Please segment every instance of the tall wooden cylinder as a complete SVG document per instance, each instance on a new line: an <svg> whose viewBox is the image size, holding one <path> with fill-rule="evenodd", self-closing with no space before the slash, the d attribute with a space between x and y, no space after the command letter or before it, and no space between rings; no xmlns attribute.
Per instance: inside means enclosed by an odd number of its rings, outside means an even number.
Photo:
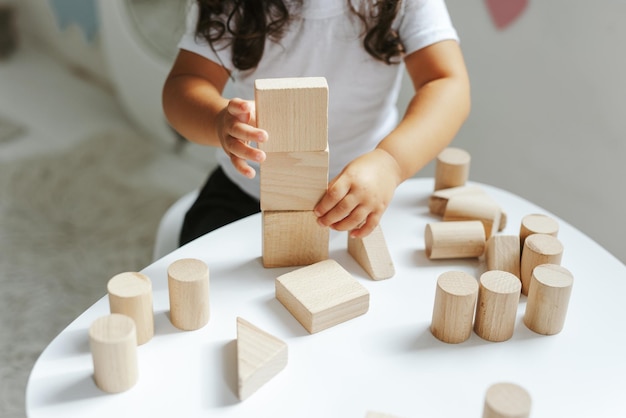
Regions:
<svg viewBox="0 0 626 418"><path fill-rule="evenodd" d="M563 252L563 245L556 237L544 234L532 234L526 238L522 252L521 259L521 269L522 293L527 296L533 270L537 266L543 264L560 264Z"/></svg>
<svg viewBox="0 0 626 418"><path fill-rule="evenodd" d="M499 270L506 271L514 275L519 279L520 277L520 266L521 254L519 236L515 235L494 235L487 240L486 246L485 257L488 270Z"/></svg>
<svg viewBox="0 0 626 418"><path fill-rule="evenodd" d="M201 328L207 324L210 316L209 295L209 270L207 265L203 261L196 259L182 259L172 263L168 268L168 281L170 308L170 319L173 325L182 330L195 330Z"/></svg>
<svg viewBox="0 0 626 418"><path fill-rule="evenodd" d="M109 393L116 393L125 391L134 386L138 378L137 345L137 340L135 323L130 317L120 314L111 314L94 320L89 330L89 337L94 369L94 380L97 386L102 390Z"/></svg>
<svg viewBox="0 0 626 418"><path fill-rule="evenodd" d="M520 245L523 249L524 241L529 235L536 234L544 234L556 237L558 236L559 226L558 222L550 216L543 214L530 214L523 217L520 226L520 230L519 234L520 238Z"/></svg>
<svg viewBox="0 0 626 418"><path fill-rule="evenodd" d="M437 282L431 327L432 334L438 339L447 343L460 343L468 339L471 335L478 290L478 285L476 279L467 273L459 271L450 271L440 275Z"/></svg>
<svg viewBox="0 0 626 418"><path fill-rule="evenodd" d="M137 344L141 345L149 341L154 336L154 315L153 306L152 285L150 280L145 274L134 272L125 272L117 275L110 279L107 285L108 295L111 313L117 313L129 316L135 321L137 338Z"/></svg>
<svg viewBox="0 0 626 418"><path fill-rule="evenodd" d="M536 267L533 271L524 318L525 325L534 332L545 335L551 335L559 333L562 329L564 325L573 283L573 276L570 271L559 265L549 264L545 264Z"/></svg>
<svg viewBox="0 0 626 418"><path fill-rule="evenodd" d="M479 221L451 221L449 222L439 222L427 224L424 235L426 256L430 259L441 259L472 258L479 257L484 253L486 242L484 225Z"/></svg>
<svg viewBox="0 0 626 418"><path fill-rule="evenodd" d="M531 404L531 398L528 392L520 386L512 383L497 383L488 388L485 398L483 414L483 418L527 418L530 416Z"/></svg>
<svg viewBox="0 0 626 418"><path fill-rule="evenodd" d="M474 325L474 330L478 336L486 340L496 342L506 341L512 337L514 330L521 289L521 283L517 276L505 271L493 270L482 273L479 284L478 300Z"/></svg>
<svg viewBox="0 0 626 418"><path fill-rule="evenodd" d="M434 190L438 190L448 188L462 186L468 181L471 157L467 151L458 148L448 147L441 152L436 158L435 177L435 183Z"/></svg>

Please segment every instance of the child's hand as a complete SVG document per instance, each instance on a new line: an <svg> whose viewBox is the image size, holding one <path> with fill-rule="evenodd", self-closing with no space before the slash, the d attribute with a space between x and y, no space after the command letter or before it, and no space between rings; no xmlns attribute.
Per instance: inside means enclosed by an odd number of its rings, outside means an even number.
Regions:
<svg viewBox="0 0 626 418"><path fill-rule="evenodd" d="M384 150L376 149L356 159L347 165L341 173L330 183L328 191L316 206L315 212L321 225L342 231L351 231L350 235L355 238L367 236L378 225L383 214L390 202L396 189L400 182L399 167L394 158Z"/></svg>
<svg viewBox="0 0 626 418"><path fill-rule="evenodd" d="M255 109L254 102L235 98L230 100L228 104L220 114L217 120L217 130L221 145L223 149L230 158L232 163L241 174L249 178L253 178L256 174L255 170L247 163L248 160L253 161L260 162L264 161L266 156L264 152L249 145L250 142L262 143L266 141L268 137L267 132L261 129L256 128Z"/></svg>

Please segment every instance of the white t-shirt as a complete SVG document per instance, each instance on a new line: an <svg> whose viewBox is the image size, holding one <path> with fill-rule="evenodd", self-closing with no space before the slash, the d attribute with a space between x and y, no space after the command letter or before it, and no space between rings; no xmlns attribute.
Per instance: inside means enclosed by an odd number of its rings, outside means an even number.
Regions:
<svg viewBox="0 0 626 418"><path fill-rule="evenodd" d="M375 59L365 51L361 37L362 25L349 9L346 0L305 0L299 18L292 22L280 42L266 41L263 57L255 69L243 71L236 70L232 65L230 48L218 49L214 52L202 38L196 38L194 33L197 19L197 8L194 3L187 21L187 30L179 44L179 48L193 52L223 65L230 71L233 78L234 96L250 100L254 99L254 80L265 78L290 77L326 77L329 87L329 179L334 178L353 159L373 149L398 123L398 114L396 106L404 65L389 65ZM442 40L458 40L457 34L452 25L444 0L404 0L400 11L394 23L407 54ZM258 199L260 194L259 175L250 180L238 173L224 152L219 151L217 158L227 176L246 192ZM258 165L251 163L259 173Z"/></svg>

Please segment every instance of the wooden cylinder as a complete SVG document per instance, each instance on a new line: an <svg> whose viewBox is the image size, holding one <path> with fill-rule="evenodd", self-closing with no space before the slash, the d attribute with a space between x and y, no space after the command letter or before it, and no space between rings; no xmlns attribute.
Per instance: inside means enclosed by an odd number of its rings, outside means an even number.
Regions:
<svg viewBox="0 0 626 418"><path fill-rule="evenodd" d="M560 241L556 237L544 234L532 234L526 238L522 252L521 259L521 265L520 269L522 285L522 293L527 296L533 270L537 266L543 264L560 264L563 252L563 246Z"/></svg>
<svg viewBox="0 0 626 418"><path fill-rule="evenodd" d="M527 418L530 416L531 404L531 398L528 392L520 386L512 383L497 383L488 388L485 398L483 414L483 418Z"/></svg>
<svg viewBox="0 0 626 418"><path fill-rule="evenodd" d="M94 379L97 386L102 390L109 393L118 393L129 389L137 383L138 375L137 348L137 340L135 322L128 316L114 313L97 319L92 324L89 330L89 337L94 369Z"/></svg>
<svg viewBox="0 0 626 418"><path fill-rule="evenodd" d="M209 297L209 270L207 265L203 261L196 259L182 259L172 263L168 268L168 281L170 308L170 319L173 325L182 330L195 330L201 328L207 324L210 316Z"/></svg>
<svg viewBox="0 0 626 418"><path fill-rule="evenodd" d="M484 273L480 276L478 298L474 326L474 330L478 336L486 340L496 342L506 341L512 337L514 330L521 289L521 283L518 277L506 271L492 270Z"/></svg>
<svg viewBox="0 0 626 418"><path fill-rule="evenodd" d="M435 177L435 183L434 190L438 190L448 188L462 186L468 181L471 157L467 151L458 148L448 147L441 152L436 158Z"/></svg>
<svg viewBox="0 0 626 418"><path fill-rule="evenodd" d="M428 224L425 229L425 248L426 256L430 259L440 259L473 258L479 257L484 253L486 242L484 225L479 221L452 221L450 222L440 222Z"/></svg>
<svg viewBox="0 0 626 418"><path fill-rule="evenodd" d="M110 279L107 285L108 295L111 313L117 313L125 315L129 317L135 321L137 340L138 346L147 342L154 336L154 317L153 306L152 285L150 280L145 274L134 272L125 272L117 275Z"/></svg>
<svg viewBox="0 0 626 418"><path fill-rule="evenodd" d="M489 238L498 231L502 212L498 204L494 202L491 198L484 196L477 195L473 196L467 195L460 195L452 197L448 200L443 217L443 221L460 221L477 220L482 222L485 230L485 236Z"/></svg>
<svg viewBox="0 0 626 418"><path fill-rule="evenodd" d="M478 291L478 285L476 279L467 273L458 271L450 271L438 276L431 327L432 334L441 341L454 344L463 342L471 336L472 326Z"/></svg>
<svg viewBox="0 0 626 418"><path fill-rule="evenodd" d="M533 271L524 318L525 325L534 332L544 335L551 335L559 333L563 328L566 316L573 283L573 275L566 269L560 265L550 264L544 264L536 267Z"/></svg>
<svg viewBox="0 0 626 418"><path fill-rule="evenodd" d="M558 236L559 226L558 222L551 217L544 214L530 214L523 217L521 222L519 235L520 237L520 248L523 248L525 240L529 235L536 234L544 234L556 237Z"/></svg>
<svg viewBox="0 0 626 418"><path fill-rule="evenodd" d="M520 277L520 265L521 253L520 249L519 236L515 235L494 235L487 240L485 254L486 261L488 270L500 270L508 272L514 275L519 279Z"/></svg>

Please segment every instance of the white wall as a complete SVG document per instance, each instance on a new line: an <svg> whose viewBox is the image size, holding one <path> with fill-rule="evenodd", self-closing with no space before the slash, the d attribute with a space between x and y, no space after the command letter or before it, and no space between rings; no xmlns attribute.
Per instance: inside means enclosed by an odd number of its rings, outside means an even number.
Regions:
<svg viewBox="0 0 626 418"><path fill-rule="evenodd" d="M589 235L622 260L626 262L626 247L623 236L626 231L626 62L626 3L609 0L585 1L556 0L531 2L518 20L500 31L494 27L484 0L447 0L448 7L460 36L472 83L472 111L469 119L455 140L454 145L468 150L473 155L470 178L509 190L530 200L551 211ZM568 246L576 243L564 243L566 252Z"/></svg>

